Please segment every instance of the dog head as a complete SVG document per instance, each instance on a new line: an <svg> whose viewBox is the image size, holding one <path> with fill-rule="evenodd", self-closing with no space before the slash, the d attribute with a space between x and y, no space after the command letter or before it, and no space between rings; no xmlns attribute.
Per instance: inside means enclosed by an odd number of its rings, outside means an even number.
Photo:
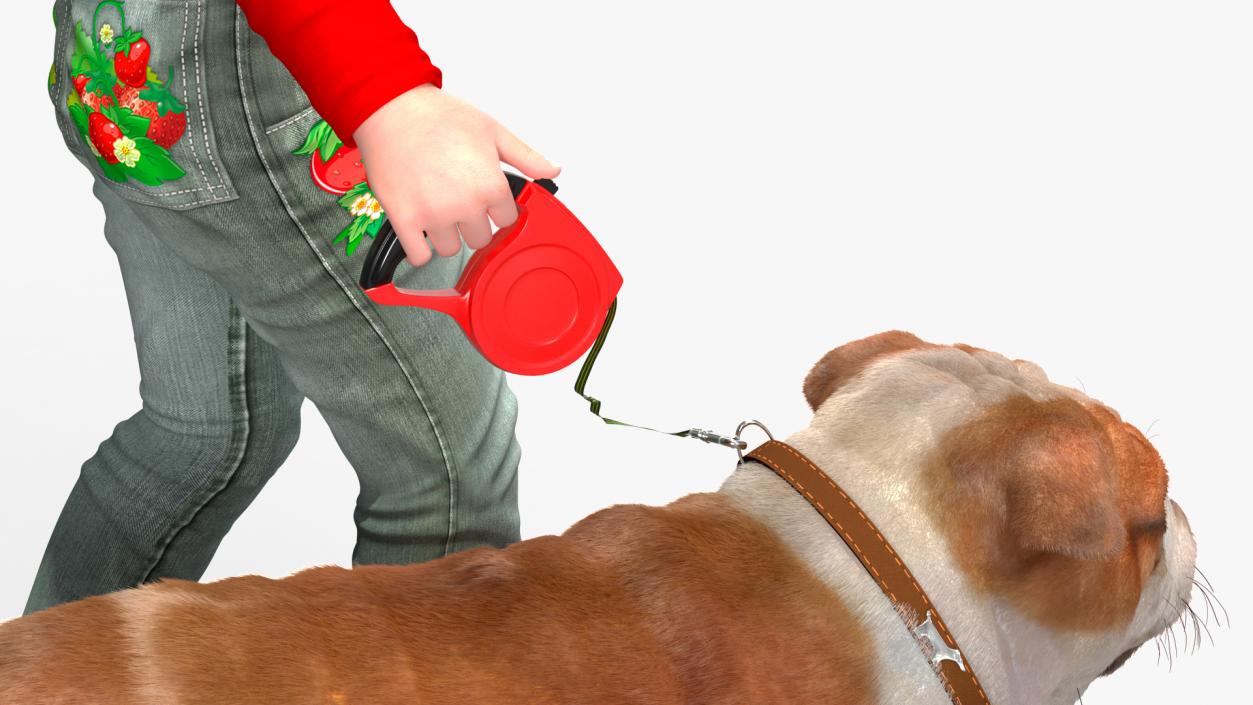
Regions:
<svg viewBox="0 0 1253 705"><path fill-rule="evenodd" d="M1046 653L1056 676L1056 700L1068 703L1094 679L1118 668L1136 648L1175 621L1187 606L1195 567L1195 542L1183 510L1167 497L1167 473L1162 460L1143 434L1104 404L1075 389L1052 383L1037 365L966 345L936 345L897 330L846 344L827 353L808 374L802 389L816 416L810 427L843 449L847 456L865 459L898 483L884 491L897 492L907 485L930 532L940 535L969 592L1013 635L1034 643L1021 645L1021 652Z"/></svg>

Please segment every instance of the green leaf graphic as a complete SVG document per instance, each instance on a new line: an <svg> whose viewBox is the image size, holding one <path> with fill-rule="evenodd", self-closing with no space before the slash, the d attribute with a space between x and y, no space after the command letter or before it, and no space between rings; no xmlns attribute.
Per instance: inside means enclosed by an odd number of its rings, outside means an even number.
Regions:
<svg viewBox="0 0 1253 705"><path fill-rule="evenodd" d="M185 175L185 171L175 162L170 157L167 151L162 147L146 137L135 138L136 148L141 152L141 157L136 166L137 170L142 164L146 173L153 174L159 179L158 183L178 179Z"/></svg>
<svg viewBox="0 0 1253 705"><path fill-rule="evenodd" d="M338 199L338 203L346 210L351 210L351 206L357 199L360 195L371 195L367 182L360 182L352 187L350 190Z"/></svg>
<svg viewBox="0 0 1253 705"><path fill-rule="evenodd" d="M82 104L76 102L69 106L68 111L71 119L81 134L86 138L88 133L88 126L89 122L87 110Z"/></svg>
<svg viewBox="0 0 1253 705"><path fill-rule="evenodd" d="M119 108L117 112L118 117L116 121L120 129L129 137L136 138L146 136L151 122L149 118L143 117L136 114L131 110L127 108Z"/></svg>
<svg viewBox="0 0 1253 705"><path fill-rule="evenodd" d="M332 130L329 139L323 143L320 149L320 155L323 162L329 161L333 154L344 144Z"/></svg>
<svg viewBox="0 0 1253 705"><path fill-rule="evenodd" d="M310 131L303 145L292 153L304 156L312 155L316 151L317 151L328 133L332 130L325 121L319 121Z"/></svg>
<svg viewBox="0 0 1253 705"><path fill-rule="evenodd" d="M96 54L91 40L87 35L82 25L82 21L78 21L75 27L75 49L72 60L74 63L83 62L90 63L90 58Z"/></svg>
<svg viewBox="0 0 1253 705"><path fill-rule="evenodd" d="M110 179L117 182L127 182L127 177L126 168L120 164L111 164L107 162L101 157L96 157L102 169L105 176Z"/></svg>
<svg viewBox="0 0 1253 705"><path fill-rule="evenodd" d="M346 255L351 256L354 252L357 247L365 238L360 237L356 238L358 239L350 240L346 247Z"/></svg>

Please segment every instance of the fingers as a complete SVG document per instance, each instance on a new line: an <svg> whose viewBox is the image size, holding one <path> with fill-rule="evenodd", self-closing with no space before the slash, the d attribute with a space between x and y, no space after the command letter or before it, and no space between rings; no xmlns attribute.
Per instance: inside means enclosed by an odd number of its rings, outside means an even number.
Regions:
<svg viewBox="0 0 1253 705"><path fill-rule="evenodd" d="M502 161L518 169L530 179L549 178L555 178L561 171L560 167L549 160L525 143L504 127L497 124L496 137L496 147Z"/></svg>
<svg viewBox="0 0 1253 705"><path fill-rule="evenodd" d="M425 265L432 257L432 252L426 241L426 237L420 224L415 222L407 223L401 223L393 221L392 223L406 256L406 260L411 266L418 267Z"/></svg>
<svg viewBox="0 0 1253 705"><path fill-rule="evenodd" d="M378 109L354 133L368 172L370 187L383 206L411 265L423 266L436 255L453 256L461 250L461 240L476 250L488 245L493 237L493 225L504 228L517 222L518 210L500 166L503 161L530 179L555 178L561 170L489 116L433 86L408 92Z"/></svg>
<svg viewBox="0 0 1253 705"><path fill-rule="evenodd" d="M486 213L480 213L477 217L457 223L461 236L468 247L476 250L485 247L491 240L493 232Z"/></svg>
<svg viewBox="0 0 1253 705"><path fill-rule="evenodd" d="M433 247L436 253L442 257L447 257L457 253L460 249L461 239L455 222L446 225L436 226L428 225L426 229L427 240Z"/></svg>
<svg viewBox="0 0 1253 705"><path fill-rule="evenodd" d="M422 213L393 219L393 226L405 250L407 261L413 266L423 266L436 255L443 257L455 255L460 251L462 239L471 248L476 250L488 246L494 234L493 223L498 227L506 227L517 220L517 206L503 173L497 172L492 178L492 185L479 197L440 211L432 210Z"/></svg>
<svg viewBox="0 0 1253 705"><path fill-rule="evenodd" d="M405 250L407 261L413 266L423 266L435 256L447 257L459 253L463 238L469 247L477 250L487 246L493 237L493 227L504 228L517 222L518 210L507 180L499 170L493 170L485 185L479 176L458 188L445 190L441 195L455 197L434 201L444 203L418 212L391 213L398 237ZM560 167L551 162L500 126L497 132L497 149L500 161L515 167L530 179L555 178L560 172Z"/></svg>
<svg viewBox="0 0 1253 705"><path fill-rule="evenodd" d="M441 226L408 224L404 226L393 222L393 226L406 254L406 260L414 267L423 266L433 258L433 253L443 257L455 255L460 251L462 239L470 247L477 250L489 244L494 233L486 212L480 211L477 216L469 217L463 221Z"/></svg>
<svg viewBox="0 0 1253 705"><path fill-rule="evenodd" d="M491 192L486 199L486 213L494 224L499 228L507 227L515 222L518 214L516 202L509 187L507 179L500 172L499 187Z"/></svg>

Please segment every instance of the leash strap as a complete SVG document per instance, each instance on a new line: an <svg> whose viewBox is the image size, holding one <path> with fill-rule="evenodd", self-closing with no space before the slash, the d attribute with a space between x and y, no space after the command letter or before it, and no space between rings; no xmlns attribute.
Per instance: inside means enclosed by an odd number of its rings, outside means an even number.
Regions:
<svg viewBox="0 0 1253 705"><path fill-rule="evenodd" d="M607 424L636 428L678 437L689 437L706 442L733 448L740 452L747 447L745 442L739 439L738 434L733 439L707 430L696 428L673 432L663 431L649 427L625 422L603 416L600 412L601 404L600 400L586 394L584 390L597 357L606 339L616 312L617 297L611 304L598 336L589 351L582 365L574 387L575 391L584 399L589 402L589 410Z"/></svg>
<svg viewBox="0 0 1253 705"><path fill-rule="evenodd" d="M784 442L769 440L744 456L766 465L802 495L842 538L890 601L933 666L938 665L938 674L953 705L989 705L989 699L946 625L917 580L875 525L852 499L825 473L799 451Z"/></svg>
<svg viewBox="0 0 1253 705"><path fill-rule="evenodd" d="M585 387L597 357L607 337L616 312L617 297L611 304L599 334L589 351L582 365L573 389L583 398L589 402L589 410L607 424L624 426L642 429L679 437L686 437L693 436L695 429L673 432L661 431L657 429L612 419L601 415L600 411L602 402L584 392Z"/></svg>

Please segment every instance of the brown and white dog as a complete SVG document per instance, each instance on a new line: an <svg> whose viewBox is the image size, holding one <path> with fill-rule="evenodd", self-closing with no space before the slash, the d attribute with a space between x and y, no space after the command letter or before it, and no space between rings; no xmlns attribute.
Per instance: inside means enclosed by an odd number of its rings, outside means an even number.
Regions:
<svg viewBox="0 0 1253 705"><path fill-rule="evenodd" d="M538 537L500 550L480 548L414 567L314 568L278 581L249 575L209 584L169 581L64 605L0 625L0 703L7 705L384 705L446 703L538 704L807 703L946 705L950 700L913 637L849 549L802 497L763 465L747 461L714 493L689 495L664 507L618 506L595 513L559 536ZM786 438L854 496L909 565L950 627L994 705L1072 704L1084 689L1176 619L1190 596L1196 547L1184 513L1167 496L1163 462L1142 434L1106 406L1070 388L1051 383L1037 365L964 345L940 346L894 330L839 347L817 362L802 386L814 413L810 426Z"/></svg>

